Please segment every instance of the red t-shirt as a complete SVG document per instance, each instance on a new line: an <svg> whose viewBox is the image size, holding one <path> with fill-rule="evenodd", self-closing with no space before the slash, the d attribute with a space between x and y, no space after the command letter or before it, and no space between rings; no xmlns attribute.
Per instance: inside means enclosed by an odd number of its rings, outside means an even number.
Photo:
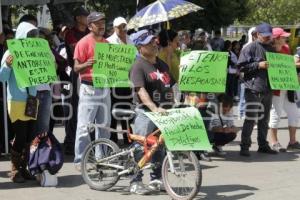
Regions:
<svg viewBox="0 0 300 200"><path fill-rule="evenodd" d="M286 45L285 43L284 47L283 45L279 53L283 54L287 54L290 55L291 54L290 49L287 43ZM280 96L280 90L274 90L273 93L273 95L278 96Z"/></svg>
<svg viewBox="0 0 300 200"><path fill-rule="evenodd" d="M76 45L76 44L78 41L89 33L89 30L87 29L83 32L80 31L75 27L71 28L66 34L65 39L65 43L69 45Z"/></svg>
<svg viewBox="0 0 300 200"><path fill-rule="evenodd" d="M74 53L74 61L75 59L79 61L79 63L83 63L87 61L88 59L92 59L94 56L94 52L95 46L97 42L102 43L109 43L104 38L99 41L96 41L91 33L81 39L76 45ZM83 80L87 81L92 82L92 75L93 69L92 71L92 66L90 66L85 69L85 70L80 72L80 79Z"/></svg>

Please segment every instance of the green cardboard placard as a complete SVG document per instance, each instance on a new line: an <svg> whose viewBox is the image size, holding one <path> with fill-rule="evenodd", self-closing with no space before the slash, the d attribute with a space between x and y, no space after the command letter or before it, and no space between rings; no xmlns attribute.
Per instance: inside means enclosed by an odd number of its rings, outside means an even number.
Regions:
<svg viewBox="0 0 300 200"><path fill-rule="evenodd" d="M39 38L27 38L25 39L13 39L7 41L8 47L10 53L13 57L13 64L12 64L16 79L18 87L23 88L42 84L55 82L57 79L55 64L55 60L48 43L45 39Z"/></svg>
<svg viewBox="0 0 300 200"><path fill-rule="evenodd" d="M203 150L211 150L211 146L208 139L206 130L201 116L199 112L196 108L192 107L187 108L173 109L167 110L167 115L162 115L161 113L151 112L147 112L145 113L154 123L161 131L163 135L167 149L171 151L180 151Z"/></svg>
<svg viewBox="0 0 300 200"><path fill-rule="evenodd" d="M299 83L298 79L297 72L293 56L284 54L266 52L267 61L269 62L268 72L268 76L271 87L274 90L299 90Z"/></svg>
<svg viewBox="0 0 300 200"><path fill-rule="evenodd" d="M226 52L202 51L190 51L192 52L182 54L180 62L180 70L179 87L181 91L200 92L216 92L221 93L225 92L226 79L227 75L227 71L228 53Z"/></svg>
<svg viewBox="0 0 300 200"><path fill-rule="evenodd" d="M103 88L114 87L130 87L129 75L129 71L131 67L135 60L137 49L132 45L111 44L107 43L97 43L95 50L94 58L96 61L93 66L93 83L95 87Z"/></svg>

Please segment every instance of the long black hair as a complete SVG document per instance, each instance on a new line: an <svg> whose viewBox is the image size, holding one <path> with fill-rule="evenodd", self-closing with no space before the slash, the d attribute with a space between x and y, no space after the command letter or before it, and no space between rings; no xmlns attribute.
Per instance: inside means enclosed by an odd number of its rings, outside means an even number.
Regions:
<svg viewBox="0 0 300 200"><path fill-rule="evenodd" d="M172 30L163 30L159 33L158 38L159 36L159 42L162 47L167 47L169 42L172 42L178 35L178 33Z"/></svg>

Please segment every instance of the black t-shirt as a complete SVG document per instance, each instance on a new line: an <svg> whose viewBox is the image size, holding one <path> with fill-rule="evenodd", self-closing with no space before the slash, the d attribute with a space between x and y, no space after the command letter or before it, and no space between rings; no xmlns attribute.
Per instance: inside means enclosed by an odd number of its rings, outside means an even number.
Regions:
<svg viewBox="0 0 300 200"><path fill-rule="evenodd" d="M143 58L139 56L136 60L131 69L130 74L130 79L132 83L134 88L144 87L148 93L151 99L156 105L164 108L168 108L172 107L174 101L174 97L172 87L175 83L175 81L171 75L169 71L168 65L158 58L155 64L152 64ZM133 100L136 105L138 105L142 103L135 90L134 91L134 98ZM143 109L148 109L148 106L142 106Z"/></svg>

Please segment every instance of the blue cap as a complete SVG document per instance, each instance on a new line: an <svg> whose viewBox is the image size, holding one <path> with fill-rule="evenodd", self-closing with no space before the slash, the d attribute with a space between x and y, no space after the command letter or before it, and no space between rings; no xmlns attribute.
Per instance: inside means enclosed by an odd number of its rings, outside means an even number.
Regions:
<svg viewBox="0 0 300 200"><path fill-rule="evenodd" d="M260 24L256 27L256 32L257 32L261 35L265 37L270 36L272 36L272 26L269 24L264 22Z"/></svg>
<svg viewBox="0 0 300 200"><path fill-rule="evenodd" d="M151 34L148 30L142 30L140 31L139 31L135 33L133 33L130 37L130 38L135 45L137 46L142 45L146 45L150 43L151 41L155 36Z"/></svg>

